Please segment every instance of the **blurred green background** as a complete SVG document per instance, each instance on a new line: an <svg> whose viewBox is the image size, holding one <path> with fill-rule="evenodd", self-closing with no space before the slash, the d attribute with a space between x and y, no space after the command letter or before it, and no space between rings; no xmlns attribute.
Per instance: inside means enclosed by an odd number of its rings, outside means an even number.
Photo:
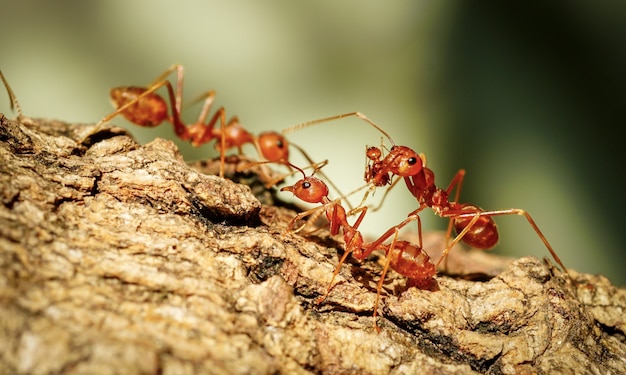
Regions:
<svg viewBox="0 0 626 375"><path fill-rule="evenodd" d="M495 2L466 3L445 1L331 1L301 2L279 1L108 1L4 2L0 7L2 18L0 65L28 116L56 118L69 121L95 122L111 111L107 92L115 85L145 85L175 62L185 65L185 98L189 100L210 89L217 90L217 105L222 105L251 131L280 130L307 120L354 111L363 112L387 131L395 141L425 153L441 187L445 187L459 168L467 170L461 201L476 203L486 209L521 208L528 210L568 267L584 272L605 274L617 285L626 285L625 253L618 244L625 208L622 175L624 158L619 151L624 141L626 72L626 3L569 1L545 2ZM305 148L317 160L330 159L325 171L346 193L362 184L365 145L380 145L380 134L357 119L347 119L291 133L290 140ZM498 217L502 240L494 252L515 256L532 255L543 258L549 254L523 217ZM363 230L374 236L401 220L417 206L405 187L396 187L384 203L384 210L367 215ZM117 118L112 122L130 129L142 144L160 136L174 140L171 126L144 130ZM188 161L216 156L211 144L195 149L177 141ZM446 222L428 211L423 214L426 230L445 228ZM187 121L195 120L199 106L187 108L182 116ZM10 111L5 92L1 90L0 113ZM373 203L383 195L378 190Z"/></svg>

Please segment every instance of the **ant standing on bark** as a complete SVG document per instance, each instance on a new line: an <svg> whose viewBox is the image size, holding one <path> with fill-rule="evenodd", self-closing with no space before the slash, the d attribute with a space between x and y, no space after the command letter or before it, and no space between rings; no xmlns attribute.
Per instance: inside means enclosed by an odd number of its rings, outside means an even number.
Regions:
<svg viewBox="0 0 626 375"><path fill-rule="evenodd" d="M367 163L364 178L369 188L357 210L362 206L369 192L380 186L390 185L385 194L400 180L391 181L394 176L402 177L410 193L417 199L419 206L401 223L391 228L390 231L398 230L412 221L417 221L421 248L421 224L419 213L429 206L437 216L450 219L446 233L446 247L436 264L437 268L453 246L460 241L478 249L492 249L498 241L498 232L493 216L518 215L524 216L562 270L569 275L566 268L530 215L524 209L485 210L473 204L458 203L461 188L466 170L459 170L445 190L435 185L435 176L433 171L426 167L426 157L405 146L398 146L386 132L363 114L358 112L352 112L307 122L288 128L284 133L312 125L348 117L356 117L366 122L382 133L390 142L392 146L384 157L382 147L367 147L366 152ZM453 226L457 234L450 242ZM454 199L450 200L451 191L456 187Z"/></svg>
<svg viewBox="0 0 626 375"><path fill-rule="evenodd" d="M218 140L215 146L220 153L220 177L224 176L225 150L236 147L241 154L244 144L252 144L264 159L276 162L289 160L289 143L282 134L271 131L262 133L257 136L247 131L240 123L237 117L233 116L227 121L224 107L220 107L209 119L209 115L216 93L212 90L201 95L195 102L204 101L200 114L194 123L187 125L181 121L184 70L182 65L174 64L165 71L146 87L129 86L112 88L110 93L112 102L116 110L103 118L95 127L92 133L96 131L115 117L121 115L134 124L144 127L156 127L165 121L171 123L177 136L197 147L213 140ZM168 102L161 96L155 92L163 86L167 88L171 116L168 112ZM165 77L176 71L177 80L175 88ZM296 145L290 144L302 153L305 158L312 163L310 158L303 149Z"/></svg>
<svg viewBox="0 0 626 375"><path fill-rule="evenodd" d="M343 263L350 254L359 261L365 260L375 249L384 250L386 259L377 287L377 292L373 315L376 329L379 330L376 321L377 309L384 279L389 268L393 269L409 279L409 284L424 289L430 289L434 281L433 277L436 273L436 269L427 253L419 246L406 241L397 239L399 228L393 227L375 241L371 243L365 243L362 234L357 230L367 211L367 207L363 206L358 209L360 213L354 224L350 225L347 220L346 210L341 204L341 198L330 200L328 196L329 192L327 184L313 175L327 163L323 162L318 165L310 176L306 176L303 170L293 165L291 167L301 172L303 177L293 185L281 188L280 190L292 192L296 197L306 202L322 205L297 214L289 224L287 230L291 230L297 221L318 211L323 210L329 223L330 234L335 237L342 229L345 246L344 253L339 261L324 295L317 299L316 303L321 303L327 296L332 288L334 280L340 270ZM392 242L388 244L382 243L393 236ZM299 227L293 232L297 232L304 227Z"/></svg>

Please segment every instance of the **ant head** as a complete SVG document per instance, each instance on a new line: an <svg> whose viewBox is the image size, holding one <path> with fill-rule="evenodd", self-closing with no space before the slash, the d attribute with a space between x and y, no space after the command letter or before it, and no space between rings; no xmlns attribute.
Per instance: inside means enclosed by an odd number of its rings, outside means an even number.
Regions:
<svg viewBox="0 0 626 375"><path fill-rule="evenodd" d="M408 147L404 146L393 146L387 156L385 157L386 165L390 172L401 177L406 177L415 175L421 172L423 168L423 159L415 151Z"/></svg>
<svg viewBox="0 0 626 375"><path fill-rule="evenodd" d="M374 161L379 161L382 154L381 148L375 147L371 146L373 147L368 147L366 150L366 156L369 160Z"/></svg>
<svg viewBox="0 0 626 375"><path fill-rule="evenodd" d="M329 193L328 187L324 182L317 178L312 176L308 176L296 182L294 185L281 188L280 191L290 191L297 197L302 200L309 203L321 203L324 197L327 197Z"/></svg>
<svg viewBox="0 0 626 375"><path fill-rule="evenodd" d="M257 140L260 153L262 154L264 158L270 161L289 160L289 154L288 143L286 139L283 135L276 132L264 132L259 135Z"/></svg>

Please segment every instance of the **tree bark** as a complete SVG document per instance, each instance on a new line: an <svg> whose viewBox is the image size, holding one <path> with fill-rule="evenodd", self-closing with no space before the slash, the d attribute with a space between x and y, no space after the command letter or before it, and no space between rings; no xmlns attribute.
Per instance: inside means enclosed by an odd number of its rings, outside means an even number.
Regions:
<svg viewBox="0 0 626 375"><path fill-rule="evenodd" d="M613 286L605 277L570 272L571 279L548 262L529 257L511 260L460 248L451 251L448 272L437 275L435 291L407 287L405 279L391 270L386 278L377 319L381 332L375 330L372 315L383 255L378 254L361 263L349 259L335 280L337 284L321 304L314 301L325 292L342 251L341 243L322 229L306 236L284 230L295 213L278 199L275 190L265 190L253 168L243 173L236 172L237 157L228 158L227 175L248 185L210 175L219 169L215 162L186 164L171 141L158 139L141 147L123 128L106 127L92 134L93 126L38 119L9 120L0 113L0 333L0 374L96 373L159 374L309 374L473 374L568 373L575 374L626 373L626 289ZM433 253L441 249L442 233L428 233L424 246Z"/></svg>

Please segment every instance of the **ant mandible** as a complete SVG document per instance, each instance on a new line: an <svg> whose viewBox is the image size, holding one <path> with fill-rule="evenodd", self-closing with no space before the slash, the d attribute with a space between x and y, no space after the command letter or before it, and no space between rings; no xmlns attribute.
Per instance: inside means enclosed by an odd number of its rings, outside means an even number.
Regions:
<svg viewBox="0 0 626 375"><path fill-rule="evenodd" d="M308 203L320 204L320 206L297 214L288 225L287 230L291 230L297 221L320 210L324 210L329 223L330 234L336 236L342 229L345 246L344 253L339 261L324 295L317 299L316 303L321 303L327 296L332 288L335 279L349 254L359 261L365 260L375 249L384 250L386 259L377 287L377 292L373 314L376 329L379 330L376 321L377 309L384 280L389 267L408 278L411 285L424 289L431 288L436 269L427 253L419 246L403 240L397 240L399 228L393 227L375 241L371 243L365 243L362 234L357 230L367 211L367 206L362 206L358 217L352 226L348 223L346 210L341 204L341 198L330 200L328 196L329 190L326 184L313 175L327 163L323 162L315 168L311 176L306 176L303 170L293 165L291 167L301 172L304 177L292 185L284 187L279 190L292 192L296 197ZM393 235L392 243L387 244L382 243ZM302 227L295 230L295 232L299 231Z"/></svg>
<svg viewBox="0 0 626 375"><path fill-rule="evenodd" d="M172 123L175 133L180 139L191 142L192 146L197 147L214 139L219 139L215 146L220 153L220 177L224 176L225 151L230 148L237 148L242 153L242 146L249 143L253 145L262 157L270 161L288 160L289 154L288 143L284 136L276 132L264 132L256 136L246 130L240 123L237 117L233 116L227 121L224 107L220 107L207 122L207 119L216 94L213 90L207 92L200 96L195 102L204 100L200 114L194 123L187 125L181 121L184 70L182 65L174 64L165 71L146 87L129 86L112 88L110 93L111 99L116 110L103 118L95 127L92 133L111 120L117 115L121 115L134 124L145 127L155 127L166 121ZM154 91L164 86L167 90L172 114L168 115L168 105L165 99ZM176 90L166 77L175 71L177 76ZM300 151L304 153L302 149L296 146ZM216 126L219 120L219 127Z"/></svg>
<svg viewBox="0 0 626 375"><path fill-rule="evenodd" d="M407 219L389 230L398 230L411 221L418 220L418 231L421 238L421 226L418 214L428 206L437 216L450 219L446 233L446 247L436 264L437 268L453 246L461 241L473 247L481 249L491 249L497 244L499 236L493 216L520 215L525 217L530 225L544 244L557 264L568 274L567 269L528 212L518 208L486 211L474 204L458 203L461 188L466 170L459 170L445 190L435 185L435 176L433 171L426 167L426 158L424 154L419 154L409 147L396 145L390 136L379 126L360 112L352 112L295 125L290 130L348 117L360 118L378 130L390 141L392 146L384 157L382 147L367 147L366 152L367 163L364 178L370 188L358 207L362 206L369 192L377 187L390 185L385 194L397 183L398 179L392 182L393 176L400 176L404 181L409 191L418 201L419 207L408 215ZM450 194L456 186L455 200L450 200ZM457 234L450 243L452 228L454 227Z"/></svg>

